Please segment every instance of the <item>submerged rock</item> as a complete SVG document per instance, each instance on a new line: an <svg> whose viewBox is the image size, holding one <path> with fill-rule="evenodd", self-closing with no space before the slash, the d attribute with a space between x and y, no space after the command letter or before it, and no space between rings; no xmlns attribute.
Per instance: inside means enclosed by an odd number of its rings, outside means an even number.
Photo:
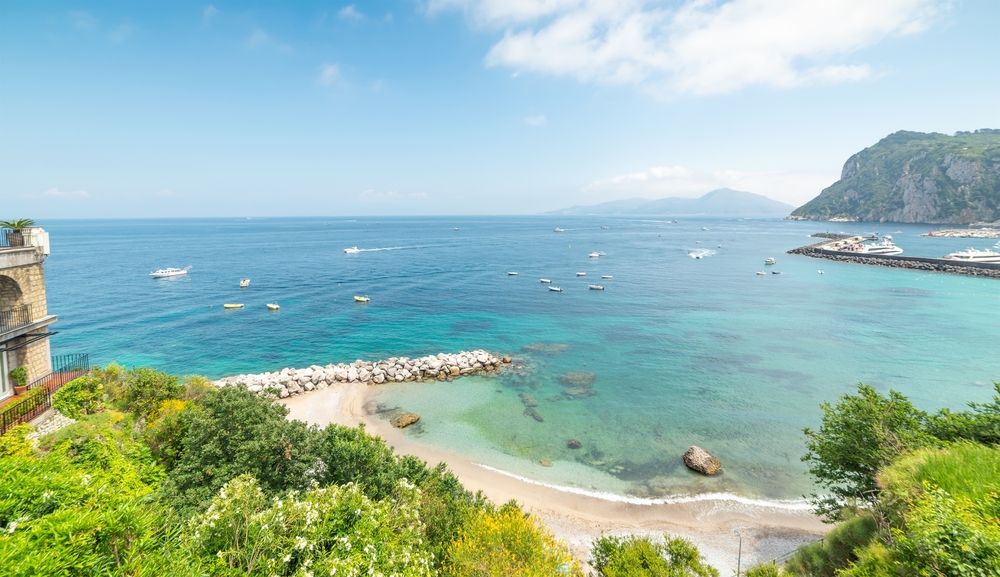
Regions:
<svg viewBox="0 0 1000 577"><path fill-rule="evenodd" d="M582 443L578 440L574 439L570 439L567 443L567 447L571 449L578 449L582 447Z"/></svg>
<svg viewBox="0 0 1000 577"><path fill-rule="evenodd" d="M575 387L564 390L564 395L572 399L583 398L591 396L596 394L593 390L586 388Z"/></svg>
<svg viewBox="0 0 1000 577"><path fill-rule="evenodd" d="M589 388L593 383L597 374L589 371L571 371L561 376L560 381L565 387L584 388Z"/></svg>
<svg viewBox="0 0 1000 577"><path fill-rule="evenodd" d="M539 464L546 467L551 467L552 465L551 461L545 459L541 459L540 461L539 459Z"/></svg>
<svg viewBox="0 0 1000 577"><path fill-rule="evenodd" d="M722 465L718 458L697 446L691 446L683 456L683 461L687 467L702 474L710 476L722 472Z"/></svg>
<svg viewBox="0 0 1000 577"><path fill-rule="evenodd" d="M539 422L544 422L543 417L532 408L529 407L524 409L524 415L530 416L534 419Z"/></svg>
<svg viewBox="0 0 1000 577"><path fill-rule="evenodd" d="M519 394L519 396L526 407L534 407L538 406L538 402L536 398L529 393L523 392Z"/></svg>
<svg viewBox="0 0 1000 577"><path fill-rule="evenodd" d="M404 428L413 424L420 420L420 416L412 413L406 413L394 418L390 422L394 427L399 428Z"/></svg>
<svg viewBox="0 0 1000 577"><path fill-rule="evenodd" d="M522 347L522 351L527 352L538 353L550 355L558 354L566 351L570 349L570 345L561 343L534 342Z"/></svg>

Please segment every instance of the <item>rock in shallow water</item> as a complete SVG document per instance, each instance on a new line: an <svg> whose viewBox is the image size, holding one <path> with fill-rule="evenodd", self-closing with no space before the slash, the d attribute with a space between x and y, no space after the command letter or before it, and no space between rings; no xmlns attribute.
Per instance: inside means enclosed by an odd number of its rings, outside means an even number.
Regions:
<svg viewBox="0 0 1000 577"><path fill-rule="evenodd" d="M404 428L411 425L415 423L420 419L419 415L411 413L407 413L399 416L391 420L390 423L395 427L400 428Z"/></svg>
<svg viewBox="0 0 1000 577"><path fill-rule="evenodd" d="M571 449L578 449L582 447L582 443L578 440L574 439L572 439L567 442L567 447Z"/></svg>
<svg viewBox="0 0 1000 577"><path fill-rule="evenodd" d="M722 466L719 459L697 446L691 446L683 456L683 461L687 467L702 474L710 476L722 472Z"/></svg>

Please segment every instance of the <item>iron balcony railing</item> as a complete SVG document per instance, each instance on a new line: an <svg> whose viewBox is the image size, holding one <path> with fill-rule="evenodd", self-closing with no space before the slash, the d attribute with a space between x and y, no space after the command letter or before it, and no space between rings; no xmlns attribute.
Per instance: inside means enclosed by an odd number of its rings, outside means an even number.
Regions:
<svg viewBox="0 0 1000 577"><path fill-rule="evenodd" d="M30 324L34 319L32 313L30 304L25 304L0 311L0 333L5 333Z"/></svg>
<svg viewBox="0 0 1000 577"><path fill-rule="evenodd" d="M52 395L63 385L86 374L90 369L88 353L53 356L52 361L53 371L28 383L28 390L18 399L0 409L0 434L4 434L16 425L30 421L43 413L52 406Z"/></svg>
<svg viewBox="0 0 1000 577"><path fill-rule="evenodd" d="M0 248L8 248L21 247L25 246L25 236L21 230L16 230L4 228L0 230Z"/></svg>

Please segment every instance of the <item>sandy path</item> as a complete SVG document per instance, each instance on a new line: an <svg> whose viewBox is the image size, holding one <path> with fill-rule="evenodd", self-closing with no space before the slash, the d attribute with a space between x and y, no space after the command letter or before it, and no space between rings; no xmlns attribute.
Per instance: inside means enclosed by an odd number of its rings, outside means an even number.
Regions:
<svg viewBox="0 0 1000 577"><path fill-rule="evenodd" d="M290 410L289 418L323 426L333 423L349 426L364 424L367 431L380 436L399 453L414 455L432 464L444 461L469 490L481 490L494 502L501 503L514 499L540 517L551 530L573 548L580 560L586 561L592 540L602 534L667 533L683 536L696 544L708 562L720 570L722 576L736 572L738 540L732 531L738 528L743 535L742 567L760 560L779 558L795 549L798 545L819 539L830 528L807 511L725 500L711 500L653 505L618 502L592 496L576 494L515 478L483 467L457 454L412 440L383 420L366 414L365 405L374 389L360 383L333 387L281 400Z"/></svg>

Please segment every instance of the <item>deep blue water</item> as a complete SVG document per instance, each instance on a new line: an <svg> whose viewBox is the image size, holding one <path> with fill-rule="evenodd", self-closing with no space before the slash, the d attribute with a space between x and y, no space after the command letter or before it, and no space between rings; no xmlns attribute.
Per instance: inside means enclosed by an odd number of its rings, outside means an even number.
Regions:
<svg viewBox="0 0 1000 577"><path fill-rule="evenodd" d="M793 498L811 489L798 457L803 453L802 427L818 424L820 403L849 391L860 381L903 392L925 410L990 399L992 379L1000 380L1000 281L844 264L783 254L786 250L814 242L812 232L871 232L872 225L702 218L654 219L575 217L443 217L56 221L40 223L50 232L53 253L46 264L49 310L59 315L53 353L90 352L92 362L153 365L177 374L198 373L213 377L307 365L480 348L523 358L527 373L516 378L468 378L449 383L413 383L382 388L381 401L422 413L422 427L411 433L513 472L551 482L618 493L653 496L694 491L724 491L771 498ZM997 242L918 237L926 227L883 225L908 255L939 256L970 246L985 248ZM695 443L720 456L726 474L705 480L686 472L678 456ZM575 369L595 372L594 397L565 401L558 376ZM193 267L187 277L154 280L147 273L162 266ZM522 415L521 391L536 396L544 423ZM776 257L781 275L756 276L768 256ZM564 292L550 293L538 278L551 278ZM578 438L585 446L576 452L566 448L567 438ZM559 352L531 352L531 343L543 343ZM223 311L225 302L244 302L244 310ZM342 249L355 245L368 251L346 256ZM352 302L356 293L370 296L368 305ZM586 289L594 281L606 285L603 293ZM701 260L690 257L695 250L713 251ZM240 277L251 278L250 289L238 288ZM279 302L281 311L267 311L267 302ZM591 251L605 251L605 258L587 258Z"/></svg>

